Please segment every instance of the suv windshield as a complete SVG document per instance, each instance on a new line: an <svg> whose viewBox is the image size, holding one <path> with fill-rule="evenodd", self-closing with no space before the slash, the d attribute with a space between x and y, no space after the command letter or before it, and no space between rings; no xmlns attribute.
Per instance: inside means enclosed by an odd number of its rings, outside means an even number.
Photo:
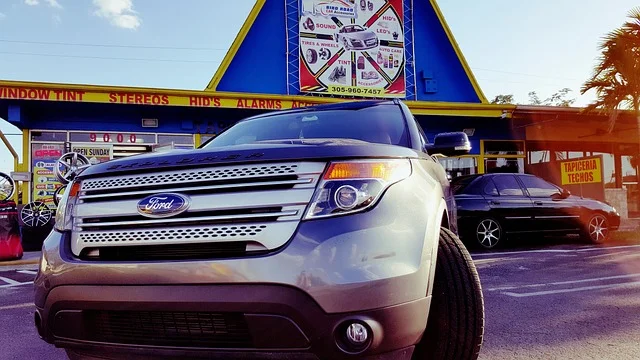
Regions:
<svg viewBox="0 0 640 360"><path fill-rule="evenodd" d="M305 139L324 139L331 138L352 139L375 143L397 145L409 148L406 124L403 114L396 105L377 105L360 108L323 110L317 111L285 112L247 120L238 123L219 135L204 146L206 148L246 144L263 141Z"/></svg>

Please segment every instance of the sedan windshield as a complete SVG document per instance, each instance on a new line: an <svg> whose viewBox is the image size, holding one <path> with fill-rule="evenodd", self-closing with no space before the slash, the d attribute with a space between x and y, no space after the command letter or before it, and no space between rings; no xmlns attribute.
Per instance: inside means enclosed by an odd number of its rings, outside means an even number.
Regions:
<svg viewBox="0 0 640 360"><path fill-rule="evenodd" d="M307 139L352 139L375 143L397 145L409 148L406 123L402 113L396 105L377 105L360 108L322 110L318 111L284 112L239 122L206 144L204 148L238 145L264 141Z"/></svg>

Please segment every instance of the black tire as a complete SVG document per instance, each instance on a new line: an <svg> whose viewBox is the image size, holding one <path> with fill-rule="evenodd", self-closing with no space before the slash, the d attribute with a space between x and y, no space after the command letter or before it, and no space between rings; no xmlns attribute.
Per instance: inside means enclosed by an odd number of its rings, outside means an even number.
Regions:
<svg viewBox="0 0 640 360"><path fill-rule="evenodd" d="M598 213L592 213L588 220L584 225L581 236L584 239L594 244L601 244L605 243L609 239L610 231L609 222L607 218L604 214Z"/></svg>
<svg viewBox="0 0 640 360"><path fill-rule="evenodd" d="M486 250L493 249L501 245L505 237L503 229L499 221L494 218L487 217L489 218L484 218L478 221L473 231L472 239L474 240L474 245Z"/></svg>
<svg viewBox="0 0 640 360"><path fill-rule="evenodd" d="M459 239L450 230L442 229L440 234L431 305L427 326L424 334L414 353L413 360L477 360L482 345L485 325L483 296L479 277L470 255Z"/></svg>
<svg viewBox="0 0 640 360"><path fill-rule="evenodd" d="M306 54L306 59L309 64L314 64L317 62L318 58L318 53L313 49L307 49Z"/></svg>

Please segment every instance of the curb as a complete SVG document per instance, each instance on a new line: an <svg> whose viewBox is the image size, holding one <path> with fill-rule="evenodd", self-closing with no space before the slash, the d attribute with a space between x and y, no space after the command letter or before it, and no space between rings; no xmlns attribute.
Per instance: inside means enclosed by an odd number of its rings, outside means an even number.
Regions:
<svg viewBox="0 0 640 360"><path fill-rule="evenodd" d="M24 260L20 260L4 261L0 261L0 268L4 266L23 265L28 265L37 264L39 263L39 259L26 259Z"/></svg>

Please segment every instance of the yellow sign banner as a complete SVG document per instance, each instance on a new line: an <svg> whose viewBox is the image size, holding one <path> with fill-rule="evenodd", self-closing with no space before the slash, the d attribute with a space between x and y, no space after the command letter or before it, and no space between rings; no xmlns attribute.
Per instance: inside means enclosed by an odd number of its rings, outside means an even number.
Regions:
<svg viewBox="0 0 640 360"><path fill-rule="evenodd" d="M269 109L273 110L297 108L319 104L319 102L294 100L288 100L272 98L249 98L238 96L229 96L209 95L204 92L196 94L169 94L162 92L121 91L95 91L72 89L28 87L8 87L0 86L0 99L31 100L60 101L94 103L132 104L143 105L227 108Z"/></svg>
<svg viewBox="0 0 640 360"><path fill-rule="evenodd" d="M393 94L385 94L385 88L369 88L353 86L337 85L329 85L327 91L328 93L338 95L364 96L374 97L387 96L393 96ZM402 94L395 95L399 97L405 96Z"/></svg>
<svg viewBox="0 0 640 360"><path fill-rule="evenodd" d="M562 185L586 184L593 183L602 183L602 169L601 158L593 158L581 159L563 162L560 164L561 168L561 173Z"/></svg>

